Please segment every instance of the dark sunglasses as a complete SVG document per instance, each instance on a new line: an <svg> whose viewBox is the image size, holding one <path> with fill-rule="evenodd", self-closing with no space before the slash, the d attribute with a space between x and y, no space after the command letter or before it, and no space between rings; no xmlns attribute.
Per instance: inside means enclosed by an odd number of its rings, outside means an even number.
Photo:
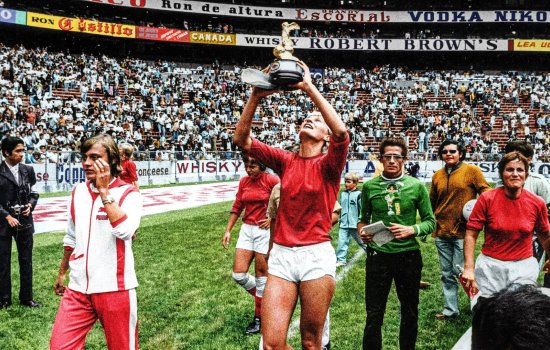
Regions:
<svg viewBox="0 0 550 350"><path fill-rule="evenodd" d="M451 150L442 150L442 154L449 154L447 153L454 154L455 154L459 151L455 149Z"/></svg>

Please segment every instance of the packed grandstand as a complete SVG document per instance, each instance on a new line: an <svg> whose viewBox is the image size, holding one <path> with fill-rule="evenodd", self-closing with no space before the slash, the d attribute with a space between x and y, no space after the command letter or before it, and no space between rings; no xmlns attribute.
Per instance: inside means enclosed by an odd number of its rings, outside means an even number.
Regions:
<svg viewBox="0 0 550 350"><path fill-rule="evenodd" d="M269 57L271 49L238 46L229 48L225 45L186 44L173 40L157 38L158 52L149 52L151 41L121 39L111 32L109 36L77 33L61 30L61 18L103 23L119 22L120 29L129 26L152 29L179 28L188 35L195 33L211 34L246 33L270 34L279 31L280 21L268 21L265 26L233 16L218 16L216 21L200 12L175 13L177 2L155 12L156 1L76 1L63 8L62 2L6 1L2 4L17 21L0 25L3 32L15 31L18 35L3 35L0 51L1 70L0 91L0 135L13 134L24 138L29 153L28 162L68 162L76 160L81 139L99 132L109 132L119 141L135 144L137 160L227 159L234 157L236 150L232 143L232 132L247 98L248 88L240 79L241 69L261 65L257 58ZM528 58L514 70L494 60L494 69L485 70L459 52L436 53L450 62L446 69L421 68L422 64L404 57L400 64L387 64L385 58L407 54L400 51L354 51L360 60L341 59L339 50L324 50L325 57L334 54L330 65L319 65L313 50L296 50L296 54L310 64L317 85L342 116L351 134L350 158L363 159L376 152L378 143L384 136L400 135L408 141L413 159L432 159L438 144L446 138L458 139L466 145L468 160L497 160L506 141L525 138L535 146L537 160L550 159L548 124L550 120L550 74L534 70L540 62L549 62L542 51L535 61L519 52L470 52L481 62L488 62L495 54L512 62ZM532 11L531 20L487 23L435 23L425 16L416 23L356 23L327 21L322 33L313 27L323 25L314 21L303 21L303 31L292 33L297 37L339 38L349 36L372 39L381 36L367 33L381 27L388 37L416 38L471 37L473 32L484 32L483 28L500 28L482 39L497 38L494 43L522 34L544 38L543 24L535 20L547 15L547 11ZM312 107L302 93L285 90L266 100L255 116L254 133L260 139L283 149L295 142L297 126ZM189 1L190 7L212 10L215 4ZM443 5L441 9L426 8L439 16L456 13ZM504 2L497 12L503 17L515 5ZM384 5L389 13L402 14L398 3ZM176 48L183 54L179 60L163 58L165 50L172 59ZM60 19L57 28L35 24ZM486 9L481 6L479 14L485 15ZM223 9L231 4L217 4ZM297 16L306 16L303 9Z"/></svg>

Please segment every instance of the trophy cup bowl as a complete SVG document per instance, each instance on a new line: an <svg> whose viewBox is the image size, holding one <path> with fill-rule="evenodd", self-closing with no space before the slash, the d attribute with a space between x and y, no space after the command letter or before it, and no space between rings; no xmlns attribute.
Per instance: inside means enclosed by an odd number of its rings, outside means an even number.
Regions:
<svg viewBox="0 0 550 350"><path fill-rule="evenodd" d="M248 68L243 70L241 76L242 81L248 84L264 89L291 89L290 86L303 80L304 70L297 62L300 60L292 55L294 50L292 41L290 37L290 31L300 29L299 25L294 22L291 23L285 22L282 25L282 42L273 49L273 53L276 58L270 65L267 73L254 69Z"/></svg>
<svg viewBox="0 0 550 350"><path fill-rule="evenodd" d="M301 66L299 66L295 60L289 59L281 59L273 62L270 66L269 76L270 78L270 82L276 86L280 87L284 89L291 85L295 84L303 80L304 71Z"/></svg>

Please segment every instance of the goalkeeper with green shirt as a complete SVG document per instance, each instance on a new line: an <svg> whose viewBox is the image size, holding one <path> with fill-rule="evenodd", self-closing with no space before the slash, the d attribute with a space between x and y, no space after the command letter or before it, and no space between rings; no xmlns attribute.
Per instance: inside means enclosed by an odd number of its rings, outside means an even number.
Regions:
<svg viewBox="0 0 550 350"><path fill-rule="evenodd" d="M363 340L363 349L382 349L382 326L387 300L393 279L395 282L397 295L400 302L401 310L399 343L401 349L415 349L418 327L419 284L421 279L422 261L419 244L415 238L431 234L435 228L436 223L427 189L420 181L403 173L403 163L407 160L408 147L402 138L390 137L384 139L380 145L380 160L384 167L382 175L365 183L362 188L362 204L361 215L358 227L362 240L368 245L365 288L366 321ZM368 231L368 224L382 221L394 238L380 246L373 241L374 235ZM416 223L417 211L421 219L420 223Z"/></svg>

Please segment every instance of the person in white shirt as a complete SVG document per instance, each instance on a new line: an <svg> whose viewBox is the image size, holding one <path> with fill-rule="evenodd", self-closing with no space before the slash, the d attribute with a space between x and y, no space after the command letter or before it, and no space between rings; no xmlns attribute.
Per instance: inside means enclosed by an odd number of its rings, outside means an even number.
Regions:
<svg viewBox="0 0 550 350"><path fill-rule="evenodd" d="M117 144L109 135L101 134L84 141L81 146L82 164L87 180L74 188L68 210L68 222L64 241L64 253L54 288L55 294L63 296L54 324L49 349L82 349L88 332L99 318L104 329L108 349L137 349L137 309L136 288L138 284L134 268L134 259L132 251L132 242L140 223L142 208L142 200L139 191L133 186L125 183L117 178L122 169L120 165L120 156ZM66 273L70 268L69 283L66 288L64 282Z"/></svg>

